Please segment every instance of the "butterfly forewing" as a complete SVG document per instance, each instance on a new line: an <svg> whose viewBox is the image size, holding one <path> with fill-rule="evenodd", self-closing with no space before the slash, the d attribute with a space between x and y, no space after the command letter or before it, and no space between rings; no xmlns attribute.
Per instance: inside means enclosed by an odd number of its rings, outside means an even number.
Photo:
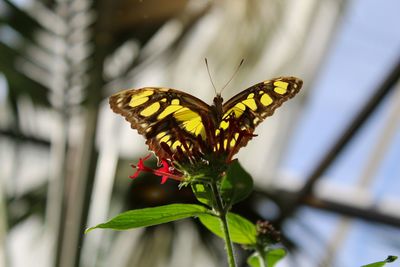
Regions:
<svg viewBox="0 0 400 267"><path fill-rule="evenodd" d="M293 97L298 93L302 85L302 80L294 77L280 77L259 83L241 92L232 98L223 105L223 110L222 121L220 122L219 129L225 131L229 130L232 137L225 142L227 146L234 146L236 141L239 141L234 137L239 135L232 132L243 130L245 130L249 133L253 133L256 126L260 123L267 117L273 115L274 111L284 102ZM253 135L249 134L239 140L241 144L236 144L237 151L241 147L245 146L252 136ZM235 123L236 129L233 129L233 125L229 125L229 121Z"/></svg>
<svg viewBox="0 0 400 267"><path fill-rule="evenodd" d="M184 151L189 149L195 145L199 137L205 141L208 127L211 123L209 113L211 107L199 99L189 94L177 90L166 88L160 88L146 87L148 88L126 90L118 93L110 97L110 105L113 111L122 115L126 120L130 122L133 129L137 129L139 133L145 136L146 142L159 158L166 158L170 157L160 144L165 142L173 153L179 147Z"/></svg>

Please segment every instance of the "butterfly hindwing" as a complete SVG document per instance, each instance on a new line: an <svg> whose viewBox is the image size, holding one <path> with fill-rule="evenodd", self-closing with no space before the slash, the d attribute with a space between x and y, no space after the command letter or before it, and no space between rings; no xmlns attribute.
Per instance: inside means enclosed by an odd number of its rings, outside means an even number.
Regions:
<svg viewBox="0 0 400 267"><path fill-rule="evenodd" d="M133 129L137 129L139 133L145 136L146 142L156 155L162 158L169 156L160 143L166 143L172 151L176 150L179 145L182 150L187 149L194 145L198 137L205 140L207 127L210 123L209 113L210 107L205 103L199 99L189 94L174 89L146 87L141 89L131 89L120 92L110 97L110 105L114 112L121 114L126 120L130 122Z"/></svg>

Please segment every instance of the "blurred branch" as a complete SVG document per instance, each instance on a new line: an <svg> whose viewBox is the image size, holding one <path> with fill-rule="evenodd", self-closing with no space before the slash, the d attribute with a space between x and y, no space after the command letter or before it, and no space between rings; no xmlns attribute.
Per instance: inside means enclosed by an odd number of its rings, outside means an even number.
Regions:
<svg viewBox="0 0 400 267"><path fill-rule="evenodd" d="M17 198L13 198L7 199L8 214L8 224L10 227L14 227L18 225L18 224L34 214L40 214L40 217L43 218L46 202L45 192L48 184L44 184L22 195Z"/></svg>
<svg viewBox="0 0 400 267"><path fill-rule="evenodd" d="M45 30L38 22L37 20L27 13L18 7L14 5L14 3L8 0L2 0L6 5L6 9L4 13L7 14L7 18L3 18L3 22L5 22L23 36L33 42L35 42L34 36L35 32L39 29Z"/></svg>
<svg viewBox="0 0 400 267"><path fill-rule="evenodd" d="M302 198L299 206L304 205L323 210L333 212L340 215L353 217L355 219L360 219L372 222L381 223L397 227L400 227L400 217L384 213L378 209L373 207L365 208L358 207L326 199L322 197L315 196L310 193ZM258 193L270 199L274 199L278 201L283 197L292 199L296 197L297 193L292 191L284 190L275 190L277 191L267 193L258 191Z"/></svg>
<svg viewBox="0 0 400 267"><path fill-rule="evenodd" d="M7 138L10 138L16 141L21 142L26 142L33 143L37 145L42 145L48 147L50 147L50 142L46 140L41 139L33 136L29 136L25 134L20 133L13 130L4 129L0 129L0 136L3 136Z"/></svg>
<svg viewBox="0 0 400 267"><path fill-rule="evenodd" d="M14 68L13 63L18 56L20 56L15 50L11 48L0 42L0 53L2 57L0 61L0 71L4 73L8 80L11 88L13 89L13 93L17 95L21 94L25 94L30 96L34 102L39 103L43 105L50 105L46 97L48 90L46 87L28 77L22 73L18 70Z"/></svg>
<svg viewBox="0 0 400 267"><path fill-rule="evenodd" d="M309 195L309 196L304 197L302 203L315 208L331 211L339 214L352 217L356 219L361 219L373 222L382 223L396 227L400 227L400 217L395 216L386 214L374 208L360 208L340 203Z"/></svg>

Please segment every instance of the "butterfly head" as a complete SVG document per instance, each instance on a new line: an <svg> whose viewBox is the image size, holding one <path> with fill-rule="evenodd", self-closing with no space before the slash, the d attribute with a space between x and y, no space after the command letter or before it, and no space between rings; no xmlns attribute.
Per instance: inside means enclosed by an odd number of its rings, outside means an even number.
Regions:
<svg viewBox="0 0 400 267"><path fill-rule="evenodd" d="M242 65L244 61L244 59L241 60L238 66L235 71L231 77L219 91L220 92L218 92L211 76L208 64L207 58L205 58L205 62L208 74L212 85L216 94L216 96L213 101L214 103L214 105L218 110L220 106L221 107L220 109L222 112L222 107L223 99L221 95L223 90L226 88L235 76L239 70Z"/></svg>
<svg viewBox="0 0 400 267"><path fill-rule="evenodd" d="M222 94L218 94L214 97L213 101L213 105L215 109L217 116L217 118L220 118L222 116L223 112L223 99L221 95Z"/></svg>
<svg viewBox="0 0 400 267"><path fill-rule="evenodd" d="M213 102L214 106L219 107L217 106L222 106L223 100L222 96L220 95L222 94L218 94L214 97Z"/></svg>

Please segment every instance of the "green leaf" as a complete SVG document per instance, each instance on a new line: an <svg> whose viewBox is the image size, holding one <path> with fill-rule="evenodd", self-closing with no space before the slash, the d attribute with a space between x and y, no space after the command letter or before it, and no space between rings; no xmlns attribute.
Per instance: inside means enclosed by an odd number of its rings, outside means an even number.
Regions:
<svg viewBox="0 0 400 267"><path fill-rule="evenodd" d="M254 224L239 215L232 213L228 213L227 218L229 231L232 242L240 244L253 245L256 243L256 229ZM219 237L224 238L224 237L220 220L217 216L208 214L199 215L200 222L208 229Z"/></svg>
<svg viewBox="0 0 400 267"><path fill-rule="evenodd" d="M85 231L85 234L92 230L98 228L121 230L125 230L134 228L150 226L164 223L182 219L190 217L198 216L203 214L207 214L209 210L203 206L191 204L172 204L168 205L151 208L132 210L122 213L118 215L109 221L90 228Z"/></svg>
<svg viewBox="0 0 400 267"><path fill-rule="evenodd" d="M198 201L211 207L212 207L212 201L213 197L212 192L210 188L206 188L206 185L198 183L196 183L191 185L192 189L193 192Z"/></svg>
<svg viewBox="0 0 400 267"><path fill-rule="evenodd" d="M257 267L266 266L271 267L275 266L275 264L286 256L286 251L282 248L280 248L272 249L269 248L262 252L261 258L259 253L257 252L253 253L247 260L247 263L252 267ZM260 260L264 260L264 264L260 264Z"/></svg>
<svg viewBox="0 0 400 267"><path fill-rule="evenodd" d="M383 261L373 263L361 266L362 267L381 267L386 265L386 263L390 263L395 261L399 257L395 256L391 256L391 255L389 256Z"/></svg>
<svg viewBox="0 0 400 267"><path fill-rule="evenodd" d="M220 187L222 197L226 204L229 206L241 201L250 195L253 189L253 180L250 175L250 174L246 172L240 164L237 159L230 164L226 172L226 174L223 178L221 184L221 189Z"/></svg>

